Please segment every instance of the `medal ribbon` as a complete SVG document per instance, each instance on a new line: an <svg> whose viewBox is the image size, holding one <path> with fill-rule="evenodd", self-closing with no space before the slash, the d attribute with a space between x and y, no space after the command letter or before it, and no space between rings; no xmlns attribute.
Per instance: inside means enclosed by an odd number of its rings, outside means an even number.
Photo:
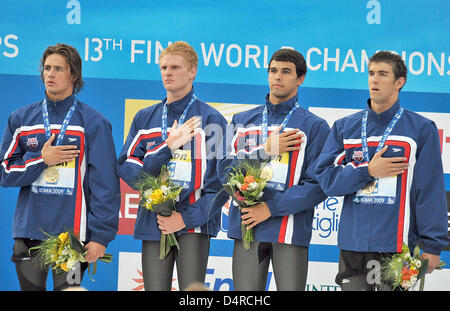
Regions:
<svg viewBox="0 0 450 311"><path fill-rule="evenodd" d="M403 113L404 109L400 108L391 120L384 133L376 149L375 154L382 149L388 137L400 119ZM367 127L368 113L367 109L364 113L362 120L361 131L362 149L364 158L366 162L370 161L368 149L367 136Z"/></svg>
<svg viewBox="0 0 450 311"><path fill-rule="evenodd" d="M162 124L161 128L162 140L166 140L168 136L167 125L167 112L168 108L166 103L165 102L163 106L162 117ZM180 117L179 121L178 122L178 126L181 126L184 122L188 111L190 107L197 98L193 93L191 100L188 104Z"/></svg>
<svg viewBox="0 0 450 311"><path fill-rule="evenodd" d="M263 143L267 140L268 136L268 111L267 104L263 110L262 123L263 139ZM297 100L294 106L286 116L282 123L281 122L282 129L281 127L280 133L283 132L283 131L291 117L295 110L296 110L300 107L298 103L298 101Z"/></svg>
<svg viewBox="0 0 450 311"><path fill-rule="evenodd" d="M75 110L77 105L77 101L75 98L75 100L65 117L59 133L55 144L57 146L61 145L66 131ZM44 127L45 133L47 140L50 139L51 135L51 130L48 112L47 102L45 98L42 105L42 111Z"/></svg>

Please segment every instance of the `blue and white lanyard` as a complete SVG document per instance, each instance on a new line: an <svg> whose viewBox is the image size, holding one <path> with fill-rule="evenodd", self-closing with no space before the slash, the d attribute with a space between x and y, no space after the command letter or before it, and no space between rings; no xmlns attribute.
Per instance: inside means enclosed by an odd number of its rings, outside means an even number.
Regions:
<svg viewBox="0 0 450 311"><path fill-rule="evenodd" d="M164 140L166 140L168 136L167 128L167 112L168 108L166 103L165 102L163 106L162 117L162 124L161 128L162 138ZM181 126L184 122L188 111L190 107L197 98L193 93L191 100L188 104L180 117L177 127Z"/></svg>
<svg viewBox="0 0 450 311"><path fill-rule="evenodd" d="M385 131L376 149L375 154L382 149L388 137L400 119L403 113L404 109L400 108L396 113L385 130ZM366 110L363 116L362 121L361 131L362 149L364 158L366 162L370 161L368 148L367 137L367 126L368 114L368 110Z"/></svg>
<svg viewBox="0 0 450 311"><path fill-rule="evenodd" d="M57 146L61 145L66 131L75 110L77 105L77 101L75 98L75 100L65 117L59 133L55 144ZM45 98L42 105L42 111L44 127L45 133L47 140L50 139L51 135L51 130L48 112L47 102Z"/></svg>
<svg viewBox="0 0 450 311"><path fill-rule="evenodd" d="M268 111L267 104L263 110L262 123L263 139L263 143L267 141L268 135ZM286 116L285 118L281 124L282 129L281 127L280 133L283 131L291 117L295 110L296 110L300 107L297 101L294 106Z"/></svg>

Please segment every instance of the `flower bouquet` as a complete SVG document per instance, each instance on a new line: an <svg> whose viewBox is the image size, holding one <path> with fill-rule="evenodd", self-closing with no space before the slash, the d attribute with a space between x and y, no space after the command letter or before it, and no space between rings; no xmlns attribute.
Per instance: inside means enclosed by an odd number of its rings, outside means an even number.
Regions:
<svg viewBox="0 0 450 311"><path fill-rule="evenodd" d="M48 238L42 241L40 245L30 248L30 251L36 251L37 256L36 257L39 261L43 269L50 267L58 273L71 271L75 268L77 263L81 263L86 262L85 256L87 252L87 250L71 230L61 233L57 236L53 236L45 232L43 232ZM112 262L113 255L107 254L97 259L108 263ZM96 267L97 261L93 265L93 270L92 275L96 274Z"/></svg>
<svg viewBox="0 0 450 311"><path fill-rule="evenodd" d="M402 253L394 254L391 259L386 259L381 268L383 280L393 284L393 289L399 288L405 291L414 289L420 279L420 285L419 290L423 292L425 276L428 268L428 259L421 258L419 245L415 247L413 253L411 254L407 245L404 243L402 246ZM442 260L436 269L441 269L445 264Z"/></svg>
<svg viewBox="0 0 450 311"><path fill-rule="evenodd" d="M138 187L140 194L140 205L146 209L157 213L163 216L170 216L175 209L175 205L179 200L179 194L183 188L174 184L169 177L169 172L166 166L163 166L159 176L155 177L148 174L143 174L138 181ZM160 246L160 259L164 259L170 251L172 246L179 248L175 235L173 233L169 234L165 234L161 233Z"/></svg>
<svg viewBox="0 0 450 311"><path fill-rule="evenodd" d="M269 165L265 162L261 163L261 160L242 160L238 162L237 167L231 167L227 183L223 185L224 189L238 205L239 209L250 207L262 202L261 199L264 193L263 191L266 186L268 181L272 178L273 173ZM249 229L243 224L241 224L241 229L244 247L247 251L250 247L250 243L254 241L254 235L253 228Z"/></svg>

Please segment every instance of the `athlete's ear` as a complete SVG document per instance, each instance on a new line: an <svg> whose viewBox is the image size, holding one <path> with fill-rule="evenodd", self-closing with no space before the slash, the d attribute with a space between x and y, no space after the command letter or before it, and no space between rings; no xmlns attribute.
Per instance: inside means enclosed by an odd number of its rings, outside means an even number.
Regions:
<svg viewBox="0 0 450 311"><path fill-rule="evenodd" d="M71 75L71 82L73 86L77 80L78 82L78 77L72 74Z"/></svg>
<svg viewBox="0 0 450 311"><path fill-rule="evenodd" d="M303 75L297 78L297 87L298 87L304 82L305 76L306 75Z"/></svg>
<svg viewBox="0 0 450 311"><path fill-rule="evenodd" d="M399 77L395 82L395 86L397 90L399 90L403 87L406 82L405 78L403 77Z"/></svg>
<svg viewBox="0 0 450 311"><path fill-rule="evenodd" d="M197 73L197 67L193 66L189 71L190 75L191 75L192 81L194 81Z"/></svg>

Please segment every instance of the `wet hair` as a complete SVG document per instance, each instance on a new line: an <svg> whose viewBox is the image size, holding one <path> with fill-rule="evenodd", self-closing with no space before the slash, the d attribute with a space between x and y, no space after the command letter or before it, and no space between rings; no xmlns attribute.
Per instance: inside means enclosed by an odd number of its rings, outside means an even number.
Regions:
<svg viewBox="0 0 450 311"><path fill-rule="evenodd" d="M297 78L306 75L307 71L306 61L305 60L302 54L295 50L287 48L285 48L277 51L273 54L271 58L269 63L268 70L270 70L270 65L273 60L278 61L284 61L293 63L295 65L296 69Z"/></svg>
<svg viewBox="0 0 450 311"><path fill-rule="evenodd" d="M69 45L65 44L57 43L56 45L50 46L45 50L41 59L40 68L40 75L43 82L44 80L43 75L45 62L48 56L52 54L57 54L61 55L65 58L70 70L70 75L75 78L73 85L73 94L78 94L84 86L84 82L82 78L82 63L81 58L77 50L73 47Z"/></svg>

